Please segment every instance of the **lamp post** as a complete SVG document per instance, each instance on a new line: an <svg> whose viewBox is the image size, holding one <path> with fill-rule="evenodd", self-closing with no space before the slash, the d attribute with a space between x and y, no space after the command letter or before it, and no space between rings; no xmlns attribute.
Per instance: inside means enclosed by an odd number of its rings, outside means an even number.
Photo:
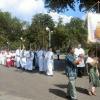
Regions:
<svg viewBox="0 0 100 100"><path fill-rule="evenodd" d="M48 27L46 27L46 31L50 32L49 33L49 47L51 47L51 32L54 32L49 30L51 29Z"/></svg>
<svg viewBox="0 0 100 100"><path fill-rule="evenodd" d="M22 49L24 48L24 43L25 41L21 36L20 40L21 38Z"/></svg>
<svg viewBox="0 0 100 100"><path fill-rule="evenodd" d="M20 38L21 42L20 43L20 47L22 50L22 42L23 38L21 36Z"/></svg>
<svg viewBox="0 0 100 100"><path fill-rule="evenodd" d="M9 42L7 42L7 45L9 51Z"/></svg>

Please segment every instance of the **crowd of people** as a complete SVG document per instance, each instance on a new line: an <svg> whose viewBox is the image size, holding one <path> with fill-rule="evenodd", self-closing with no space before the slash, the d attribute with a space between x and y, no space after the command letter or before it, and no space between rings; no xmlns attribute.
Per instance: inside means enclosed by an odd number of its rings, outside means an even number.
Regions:
<svg viewBox="0 0 100 100"><path fill-rule="evenodd" d="M89 84L88 94L91 95L96 95L96 87L100 87L100 82L99 77L100 77L98 69L98 58L95 56L93 51L89 51L88 54L88 55L86 58L85 51L81 46L81 44L79 44L77 48L73 47L70 46L67 51L67 54L65 58L66 68L65 67L66 74L69 80L67 90L67 97L71 99L69 100L77 100L77 94L75 86L75 84L77 76L80 77L82 77L84 74L86 68L88 73L89 79ZM30 49L28 50L26 50L24 46L22 50L20 47L18 49L14 51L4 50L0 51L0 64L9 68L10 67L16 67L16 68L30 72L38 68L38 70L40 73L44 73L49 76L53 76L54 62L54 54L52 50L52 48L48 48L48 50L42 49L42 48L38 50L34 51ZM58 49L57 53L58 57L58 61L60 60L59 55L60 57L60 52ZM86 67L87 66L89 67Z"/></svg>
<svg viewBox="0 0 100 100"><path fill-rule="evenodd" d="M35 50L37 51L30 50L26 50L24 46L23 49L20 49L20 46L17 50L13 51L6 50L2 50L0 53L0 64L9 68L10 67L17 67L15 68L21 69L26 71L31 72L35 69L38 68L40 73L44 73L49 76L53 76L54 59L54 55L52 51L52 48L48 48L48 50L43 49Z"/></svg>
<svg viewBox="0 0 100 100"><path fill-rule="evenodd" d="M8 67L14 67L15 65L15 52L14 51L2 50L0 52L0 65L2 65Z"/></svg>

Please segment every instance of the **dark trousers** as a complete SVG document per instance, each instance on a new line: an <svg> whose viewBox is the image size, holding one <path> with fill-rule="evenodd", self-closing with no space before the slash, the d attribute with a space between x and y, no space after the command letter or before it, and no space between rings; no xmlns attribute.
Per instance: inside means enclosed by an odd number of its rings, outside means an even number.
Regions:
<svg viewBox="0 0 100 100"><path fill-rule="evenodd" d="M59 55L57 55L57 60L61 60L59 58Z"/></svg>
<svg viewBox="0 0 100 100"><path fill-rule="evenodd" d="M84 71L85 67L78 67L78 77L82 77L84 75Z"/></svg>

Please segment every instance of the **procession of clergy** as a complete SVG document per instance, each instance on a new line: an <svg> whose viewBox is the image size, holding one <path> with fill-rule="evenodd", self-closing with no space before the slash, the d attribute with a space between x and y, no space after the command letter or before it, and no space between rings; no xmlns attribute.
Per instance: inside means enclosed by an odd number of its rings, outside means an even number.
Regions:
<svg viewBox="0 0 100 100"><path fill-rule="evenodd" d="M48 48L48 50L47 51L43 49L42 49L35 51L29 50L25 50L25 49L24 47L21 51L20 47L15 51L4 50L0 51L0 64L9 68L10 67L16 67L16 68L31 72L35 69L38 68L39 68L39 72L41 73L45 72L43 73L46 73L46 75L51 76L53 76L53 72L54 58L53 60L54 56L54 55L52 51L52 48Z"/></svg>

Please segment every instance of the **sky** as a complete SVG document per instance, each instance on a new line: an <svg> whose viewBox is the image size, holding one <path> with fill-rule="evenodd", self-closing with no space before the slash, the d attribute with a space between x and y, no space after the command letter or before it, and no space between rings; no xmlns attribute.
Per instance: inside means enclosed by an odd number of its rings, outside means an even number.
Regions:
<svg viewBox="0 0 100 100"><path fill-rule="evenodd" d="M48 13L51 17L52 15L52 19L57 22L60 16L61 17L62 17L64 23L70 22L70 19L73 17L78 17L82 19L84 18L84 13L83 13L78 10L78 6L76 6L76 11L71 10L71 9L67 12L63 13L59 13L59 14L55 12L49 12L49 14L47 10L44 6L44 1L42 0L0 0L0 9L1 11L5 11L10 12L12 16L19 18L21 20L26 21L30 23L31 23L32 19L32 18L35 14L42 13L46 14Z"/></svg>

